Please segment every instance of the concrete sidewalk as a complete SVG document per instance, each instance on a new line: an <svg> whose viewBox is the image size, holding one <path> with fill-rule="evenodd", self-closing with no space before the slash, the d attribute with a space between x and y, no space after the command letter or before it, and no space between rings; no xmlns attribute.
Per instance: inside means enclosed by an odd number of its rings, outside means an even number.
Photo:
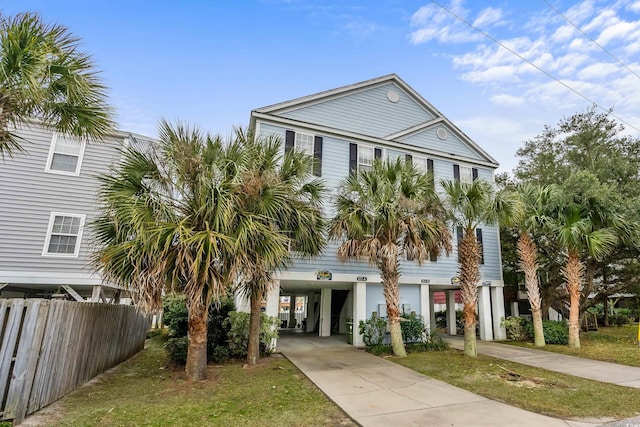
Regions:
<svg viewBox="0 0 640 427"><path fill-rule="evenodd" d="M530 412L488 399L423 375L349 345L333 337L322 338L300 334L296 336L282 335L278 342L277 349L294 364L332 400L361 426L514 426L522 427L557 426L596 426L602 423L561 420Z"/></svg>
<svg viewBox="0 0 640 427"><path fill-rule="evenodd" d="M512 346L495 342L478 340L476 344L478 353L502 359L588 379L629 387L640 388L640 368L571 356L529 348ZM463 351L464 345L464 340L462 336L443 336L443 340L449 343L452 347Z"/></svg>

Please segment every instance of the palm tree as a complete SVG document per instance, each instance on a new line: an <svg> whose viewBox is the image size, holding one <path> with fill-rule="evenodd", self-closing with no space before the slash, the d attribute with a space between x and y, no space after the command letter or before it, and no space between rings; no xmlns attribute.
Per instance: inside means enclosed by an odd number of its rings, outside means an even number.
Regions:
<svg viewBox="0 0 640 427"><path fill-rule="evenodd" d="M397 160L384 162L376 161L370 171L361 171L345 180L335 203L336 214L331 223L329 236L337 240L343 240L337 251L339 261L366 259L380 271L387 310L393 353L397 356L406 356L400 325L399 295L400 257L421 263L444 250L448 255L451 250L451 236L444 218L444 210L430 178L427 174L417 172L412 166Z"/></svg>
<svg viewBox="0 0 640 427"><path fill-rule="evenodd" d="M101 216L92 224L98 246L92 261L104 278L133 290L136 302L142 308L151 311L160 309L162 293L166 290L175 290L185 294L188 308L188 353L186 367L187 377L193 381L205 378L208 305L217 301L227 288L233 269L232 259L233 240L228 236L237 196L233 191L233 183L228 174L227 152L218 138L205 137L197 130L182 125L172 126L163 121L160 125L160 143L157 151L151 146L145 153L130 149L123 150L122 163L111 174L100 177L102 184L98 194L103 206Z"/></svg>
<svg viewBox="0 0 640 427"><path fill-rule="evenodd" d="M550 205L557 196L557 189L553 186L537 186L530 184L522 184L517 187L517 192L523 204L523 216L517 220L517 227L520 233L517 244L517 251L519 258L519 264L525 276L525 284L529 301L531 306L534 330L534 340L535 346L541 347L546 345L544 335L541 306L542 302L537 274L539 267L538 260L538 248L531 235L539 234L542 230L547 229L552 220L551 216Z"/></svg>
<svg viewBox="0 0 640 427"><path fill-rule="evenodd" d="M617 242L616 234L613 228L599 226L603 225L599 213L589 209L586 205L571 202L559 205L552 230L559 243L567 252L566 264L561 271L565 279L566 289L570 298L569 333L568 346L574 348L580 348L579 332L580 328L580 299L581 287L585 278L585 265L582 258L584 256L599 260L610 252Z"/></svg>
<svg viewBox="0 0 640 427"><path fill-rule="evenodd" d="M23 13L12 17L0 16L0 155L3 159L23 150L21 139L10 130L35 119L59 132L83 139L90 138L101 139L113 130L112 114L108 106L105 88L101 83L91 57L79 49L79 39L74 37L65 26L45 24L37 14Z"/></svg>
<svg viewBox="0 0 640 427"><path fill-rule="evenodd" d="M236 190L239 195L233 218L234 258L237 265L237 276L238 290L249 299L251 307L247 363L255 366L259 357L259 337L261 313L261 304L265 295L274 284L273 273L289 265L295 257L309 257L321 253L325 243L325 221L322 215L321 202L325 189L322 181L313 178L313 158L295 150L282 152L282 144L278 138L272 137L254 139L253 135L237 129L235 141L230 150L238 154L235 164L240 165Z"/></svg>
<svg viewBox="0 0 640 427"><path fill-rule="evenodd" d="M462 237L458 244L459 264L459 274L461 286L461 295L463 302L464 332L464 354L473 357L477 356L476 343L476 312L478 296L477 286L480 280L480 272L479 267L481 256L481 249L476 238L476 228L482 224L493 225L499 222L506 225L519 216L521 208L517 200L511 193L495 193L492 185L485 181L476 180L472 183L463 183L459 181L441 181L446 197L446 204L454 226L462 230Z"/></svg>

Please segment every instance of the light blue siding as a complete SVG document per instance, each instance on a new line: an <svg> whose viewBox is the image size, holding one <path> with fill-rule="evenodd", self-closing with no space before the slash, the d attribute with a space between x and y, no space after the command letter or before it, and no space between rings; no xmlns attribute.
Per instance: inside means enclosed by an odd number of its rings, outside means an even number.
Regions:
<svg viewBox="0 0 640 427"><path fill-rule="evenodd" d="M330 191L325 208L325 214L329 217L333 216L332 202L342 180L348 176L349 148L350 141L329 136L318 134L323 137L323 148L322 177ZM339 242L330 242L324 253L320 256L311 260L296 260L290 269L291 271L314 272L326 269L338 274L378 275L377 269L362 261L351 261L343 264L337 260L336 253ZM436 262L425 261L421 266L414 262L401 261L402 276L416 278L450 278L458 275L457 252L455 241L455 233L452 233L454 240L454 252L448 257L441 253ZM485 257L485 264L481 268L481 276L483 280L501 280L501 270L499 262L499 251L497 230L495 227L483 226L483 234ZM438 158L434 158L434 171L436 184L443 180L453 180L453 161ZM260 122L260 134L274 134L284 139L286 128L277 125ZM458 163L466 166L478 168L479 178L493 182L493 169L479 167L470 164ZM402 151L396 148L389 148L386 154L403 155L407 153L417 155L423 155L410 150Z"/></svg>
<svg viewBox="0 0 640 427"><path fill-rule="evenodd" d="M410 311L414 311L420 316L420 287L417 285L402 285L399 287L400 293L400 311L402 314L402 305L407 303L410 307ZM378 310L378 304L385 304L385 300L382 285L368 284L366 291L366 318L371 318L371 314L375 311L380 317L381 313Z"/></svg>
<svg viewBox="0 0 640 427"><path fill-rule="evenodd" d="M447 130L448 135L446 139L440 139L436 134L438 127L445 127L440 124L433 127L406 137L397 139L400 142L427 149L440 151L449 154L480 160L485 160L482 156L465 143L448 129Z"/></svg>
<svg viewBox="0 0 640 427"><path fill-rule="evenodd" d="M277 114L279 116L352 132L381 138L435 118L392 82L383 85L311 105L301 107L291 111ZM395 90L401 98L395 104L387 99L388 90Z"/></svg>

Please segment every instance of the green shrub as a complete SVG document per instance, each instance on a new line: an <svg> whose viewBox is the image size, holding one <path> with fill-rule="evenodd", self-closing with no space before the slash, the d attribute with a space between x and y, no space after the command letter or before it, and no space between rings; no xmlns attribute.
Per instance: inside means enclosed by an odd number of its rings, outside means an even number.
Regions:
<svg viewBox="0 0 640 427"><path fill-rule="evenodd" d="M184 365L186 364L188 348L188 339L186 335L181 337L173 337L168 339L164 346L167 351L170 360L174 363L178 365Z"/></svg>
<svg viewBox="0 0 640 427"><path fill-rule="evenodd" d="M373 316L365 321L359 321L359 332L363 337L364 344L368 347L378 346L382 345L386 336L387 324L386 320L377 316Z"/></svg>
<svg viewBox="0 0 640 427"><path fill-rule="evenodd" d="M170 339L165 346L171 360L178 364L182 364L186 363L186 347L182 356L182 341L169 343L172 338L179 338L188 343L188 313L184 295L173 294L166 296L163 300L163 322L169 329L169 335ZM233 299L228 297L223 297L219 304L210 304L207 326L207 362L222 363L229 357L228 343L228 327L224 322L230 312L236 309ZM173 355L173 351L178 352Z"/></svg>
<svg viewBox="0 0 640 427"><path fill-rule="evenodd" d="M619 326L619 327L624 325L630 323L630 319L628 315L623 313L617 312L616 313L609 316L609 323L610 325Z"/></svg>
<svg viewBox="0 0 640 427"><path fill-rule="evenodd" d="M169 337L180 337L187 336L188 330L188 312L184 295L176 294L172 294L164 297L163 300L163 315L162 320L163 324L169 328Z"/></svg>
<svg viewBox="0 0 640 427"><path fill-rule="evenodd" d="M564 345L568 344L568 324L564 321L559 321L543 320L543 331L546 344L560 344ZM528 321L525 326L527 335L531 341L533 339L534 335L532 322Z"/></svg>
<svg viewBox="0 0 640 427"><path fill-rule="evenodd" d="M238 357L246 357L248 348L249 329L250 313L230 311L225 323L229 329L228 334L230 355ZM273 340L278 338L278 327L280 324L280 319L276 317L270 317L261 312L260 337L260 353L263 355L269 355L273 350L272 345Z"/></svg>
<svg viewBox="0 0 640 427"><path fill-rule="evenodd" d="M507 337L512 340L517 341L526 341L530 338L527 332L527 326L529 322L526 318L513 316L509 316L506 318L501 318L501 327L504 327L506 329Z"/></svg>
<svg viewBox="0 0 640 427"><path fill-rule="evenodd" d="M410 314L401 314L401 322L400 322L403 340L405 344L410 343L422 343L426 341L429 334L425 323L423 317L418 315L414 311Z"/></svg>

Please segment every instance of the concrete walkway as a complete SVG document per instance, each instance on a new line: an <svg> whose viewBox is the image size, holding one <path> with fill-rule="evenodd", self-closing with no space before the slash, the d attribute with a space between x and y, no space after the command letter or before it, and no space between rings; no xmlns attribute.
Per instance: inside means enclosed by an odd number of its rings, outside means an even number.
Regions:
<svg viewBox="0 0 640 427"><path fill-rule="evenodd" d="M333 401L361 426L515 426L521 427L558 426L596 426L602 423L561 420L530 412L488 399L423 375L384 359L367 353L361 349L357 349L334 337L321 338L304 334L288 335L284 333L278 341L277 349L295 365Z"/></svg>
<svg viewBox="0 0 640 427"><path fill-rule="evenodd" d="M565 355L531 348L519 347L487 341L478 340L476 345L478 353L502 359L588 379L629 387L640 388L640 368ZM443 336L443 340L449 343L452 347L463 351L464 345L464 340L462 336Z"/></svg>

